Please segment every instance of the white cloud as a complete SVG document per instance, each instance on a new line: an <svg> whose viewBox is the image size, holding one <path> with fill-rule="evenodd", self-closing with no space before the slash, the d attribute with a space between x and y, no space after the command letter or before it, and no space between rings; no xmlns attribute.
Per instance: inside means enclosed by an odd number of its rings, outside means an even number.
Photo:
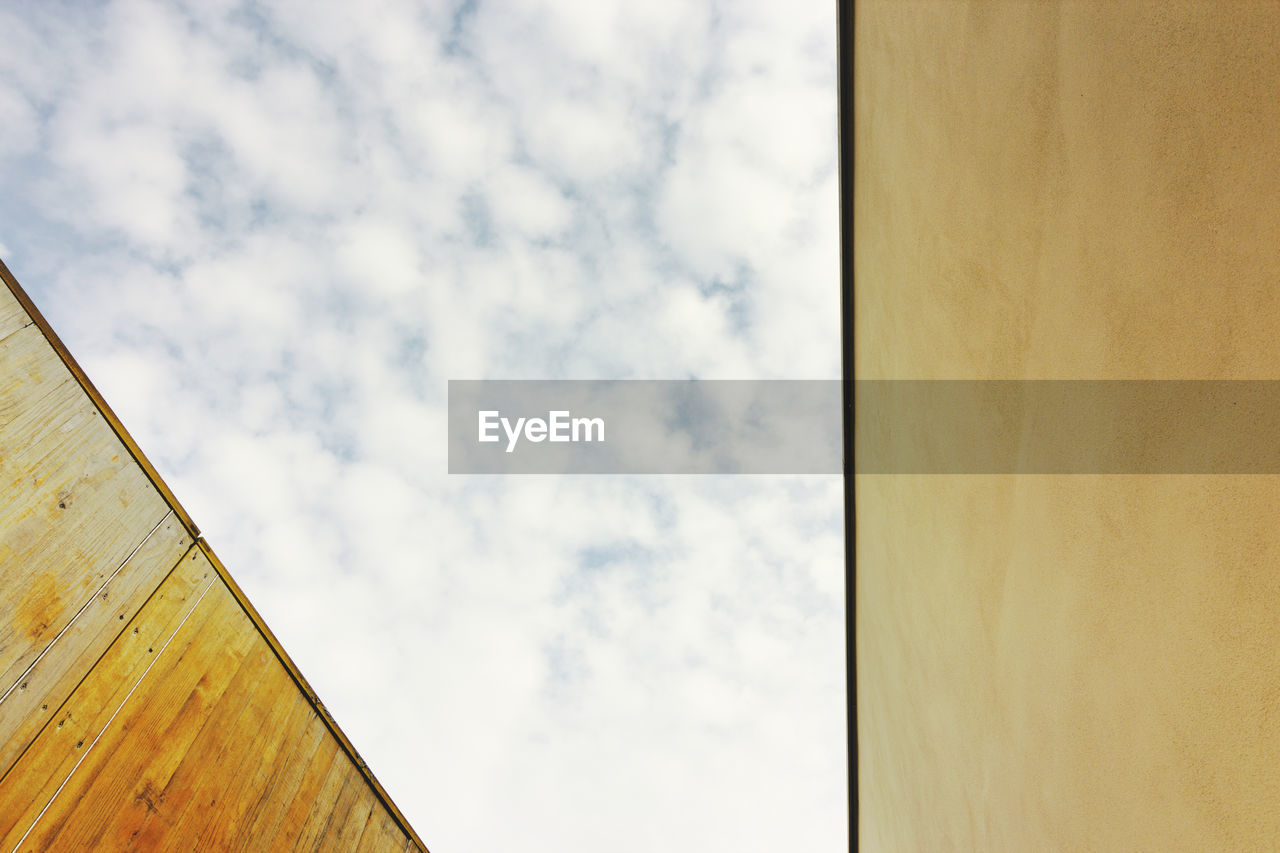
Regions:
<svg viewBox="0 0 1280 853"><path fill-rule="evenodd" d="M414 241L404 228L390 221L374 222L361 218L345 229L338 238L337 258L343 271L359 290L379 295L394 296L406 294L420 287L419 256Z"/></svg>
<svg viewBox="0 0 1280 853"><path fill-rule="evenodd" d="M0 85L0 125L6 129L0 140L0 158L21 155L34 149L38 141L38 123L35 111L20 91L12 86Z"/></svg>

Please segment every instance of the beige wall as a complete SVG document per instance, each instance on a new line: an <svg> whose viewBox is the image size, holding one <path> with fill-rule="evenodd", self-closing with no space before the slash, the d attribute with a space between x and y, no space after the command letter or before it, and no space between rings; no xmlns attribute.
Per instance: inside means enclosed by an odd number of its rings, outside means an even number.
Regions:
<svg viewBox="0 0 1280 853"><path fill-rule="evenodd" d="M1280 2L873 2L855 4L855 353L859 379L1280 378ZM866 850L1280 850L1280 479L1267 476L1076 476L859 476L857 480L857 665L861 843Z"/></svg>

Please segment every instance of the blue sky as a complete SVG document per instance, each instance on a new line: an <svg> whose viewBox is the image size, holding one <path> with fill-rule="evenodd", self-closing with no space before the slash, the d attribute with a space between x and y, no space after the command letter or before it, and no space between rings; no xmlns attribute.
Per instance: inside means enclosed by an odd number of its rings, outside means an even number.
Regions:
<svg viewBox="0 0 1280 853"><path fill-rule="evenodd" d="M699 477L461 478L445 474L447 379L831 379L839 376L834 7L829 2L368 2L5 3L0 71L0 253L147 452L432 851L842 850L847 843L843 567L839 478Z"/></svg>

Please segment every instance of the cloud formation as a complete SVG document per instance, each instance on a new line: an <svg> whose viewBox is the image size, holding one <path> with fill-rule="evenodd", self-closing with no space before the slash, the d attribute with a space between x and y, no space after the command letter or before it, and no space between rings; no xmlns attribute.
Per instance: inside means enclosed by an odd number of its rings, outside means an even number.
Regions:
<svg viewBox="0 0 1280 853"><path fill-rule="evenodd" d="M835 478L448 478L444 390L449 378L836 378L838 365L834 15L827 3L511 0L504 3L118 1L30 4L0 12L9 47L0 58L0 235L5 258L157 466L432 850L838 850L847 843L840 487Z"/></svg>

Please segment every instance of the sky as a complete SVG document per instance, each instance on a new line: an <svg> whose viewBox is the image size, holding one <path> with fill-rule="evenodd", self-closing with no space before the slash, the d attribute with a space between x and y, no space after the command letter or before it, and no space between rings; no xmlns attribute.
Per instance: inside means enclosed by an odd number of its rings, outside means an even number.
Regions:
<svg viewBox="0 0 1280 853"><path fill-rule="evenodd" d="M0 255L118 414L431 851L838 851L848 847L843 531L840 477L686 476L448 476L445 399L448 379L839 379L835 4L770 0L320 2L316 0L9 2L0 5Z"/></svg>

